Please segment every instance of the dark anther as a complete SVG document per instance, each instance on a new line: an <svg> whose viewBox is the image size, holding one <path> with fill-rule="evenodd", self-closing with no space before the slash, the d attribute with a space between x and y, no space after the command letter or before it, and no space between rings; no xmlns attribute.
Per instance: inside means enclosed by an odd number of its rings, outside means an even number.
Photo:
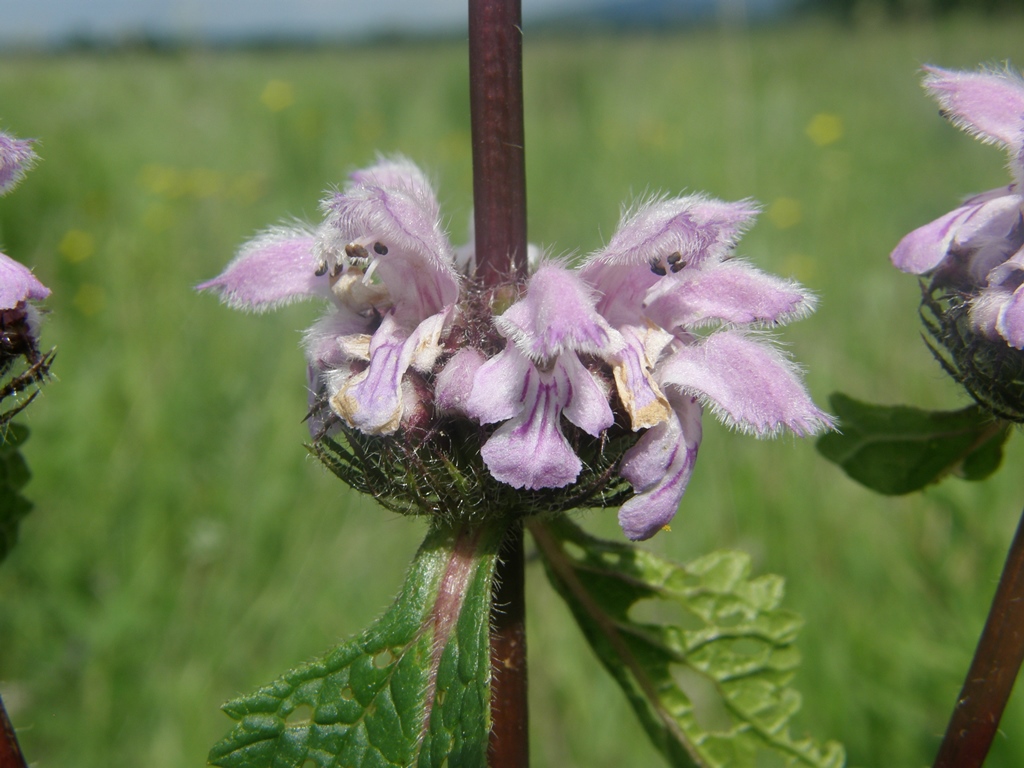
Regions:
<svg viewBox="0 0 1024 768"><path fill-rule="evenodd" d="M328 265L325 261L316 268L315 275L319 277L325 275L328 270Z"/></svg>
<svg viewBox="0 0 1024 768"><path fill-rule="evenodd" d="M670 265L674 265L680 262L682 258L680 252L675 252L667 257L667 261Z"/></svg>
<svg viewBox="0 0 1024 768"><path fill-rule="evenodd" d="M653 274L660 276L665 276L667 273L666 269L658 263L651 263L651 270Z"/></svg>
<svg viewBox="0 0 1024 768"><path fill-rule="evenodd" d="M368 259L369 257L368 253L364 247L357 243L351 243L345 246L345 251L349 258L357 259Z"/></svg>
<svg viewBox="0 0 1024 768"><path fill-rule="evenodd" d="M380 242L375 242L373 246L374 251L379 255L383 256L388 253L388 248Z"/></svg>
<svg viewBox="0 0 1024 768"><path fill-rule="evenodd" d="M670 268L672 273L676 273L683 269L686 265L685 262L675 262L677 263L672 263Z"/></svg>
<svg viewBox="0 0 1024 768"><path fill-rule="evenodd" d="M330 272L330 277L333 278L337 277L342 271L342 264L336 263L333 267Z"/></svg>

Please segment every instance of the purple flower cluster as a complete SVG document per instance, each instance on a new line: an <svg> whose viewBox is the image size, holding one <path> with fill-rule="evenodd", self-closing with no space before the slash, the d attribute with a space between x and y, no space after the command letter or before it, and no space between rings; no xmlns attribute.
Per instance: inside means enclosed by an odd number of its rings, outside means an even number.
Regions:
<svg viewBox="0 0 1024 768"><path fill-rule="evenodd" d="M443 230L436 196L424 174L411 162L397 157L352 174L347 187L323 201L324 221L317 229L273 228L244 246L220 276L197 287L216 290L230 307L265 310L299 298L322 297L330 309L306 334L305 344L314 395L327 397L332 411L350 428L372 435L391 435L437 419L468 419L487 427L480 452L489 473L502 484L528 490L568 487L577 480L583 465L565 432L573 428L597 439L618 420L640 436L619 460L618 473L635 491L620 510L619 521L629 539L648 539L674 516L696 461L704 405L726 423L761 437L787 429L804 436L830 428L830 418L810 401L796 366L759 330L802 317L813 309L813 298L798 284L766 274L731 256L737 240L757 212L749 202L726 203L699 196L650 200L627 213L608 245L574 268L538 257L526 287L518 286L513 302L485 319L495 343L479 345L467 331L474 259L471 246L455 250Z"/></svg>
<svg viewBox="0 0 1024 768"><path fill-rule="evenodd" d="M960 293L968 304L968 315L973 333L1019 350L1024 348L1024 200L1021 190L1024 179L1024 79L1009 70L966 72L927 67L924 87L939 103L943 113L959 127L983 141L1008 150L1012 184L971 197L954 210L905 236L890 256L895 266L908 273L933 276L933 287L948 287Z"/></svg>

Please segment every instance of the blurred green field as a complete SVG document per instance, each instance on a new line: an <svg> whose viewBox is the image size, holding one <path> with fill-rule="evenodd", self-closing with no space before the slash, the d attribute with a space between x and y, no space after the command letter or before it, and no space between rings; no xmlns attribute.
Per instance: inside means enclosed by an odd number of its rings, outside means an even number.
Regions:
<svg viewBox="0 0 1024 768"><path fill-rule="evenodd" d="M204 764L207 750L231 725L217 707L362 628L387 605L424 531L423 522L402 519L351 493L304 453L304 368L297 342L319 308L299 305L259 318L231 312L190 286L217 273L242 241L264 226L289 217L314 218L322 192L379 152L405 152L435 177L455 241L465 238L471 198L466 52L460 43L379 44L327 51L123 53L0 57L0 127L40 139L43 161L16 192L0 201L0 243L53 288L43 341L58 348L54 381L27 414L34 511L22 525L20 545L0 568L0 687L30 762L43 768L174 767ZM1006 184L1003 156L945 125L918 86L921 63L963 68L1007 59L1024 66L1024 16L987 22L965 17L915 26L798 26L755 31L526 41L526 111L530 237L559 254L588 252L613 233L621 203L652 192L704 191L726 199L756 197L767 209L739 249L761 267L800 279L821 297L819 312L783 332L820 403L835 389L874 401L958 408L966 399L944 378L919 337L916 280L891 269L887 255L903 233L949 210L962 195ZM1022 503L1020 437L1011 438L1005 470L984 485L951 480L917 497L881 498L861 489L817 456L810 441L761 442L730 433L708 418L699 466L673 529L647 546L681 560L721 547L748 550L758 569L787 577L787 606L804 614L801 729L846 743L850 766L917 766L930 763L972 652ZM536 563L529 566L532 764L594 768L661 764L617 690L602 673ZM1016 696L987 766L1024 766L1024 695ZM613 511L582 515L589 530L618 537Z"/></svg>

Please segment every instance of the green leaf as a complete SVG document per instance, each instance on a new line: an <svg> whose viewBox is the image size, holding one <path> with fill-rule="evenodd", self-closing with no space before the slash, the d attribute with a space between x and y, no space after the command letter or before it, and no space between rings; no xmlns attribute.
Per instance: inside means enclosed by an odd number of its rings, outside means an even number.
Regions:
<svg viewBox="0 0 1024 768"><path fill-rule="evenodd" d="M817 448L824 457L837 464L854 480L880 493L894 495L916 491L952 473L969 480L980 480L994 472L1002 462L1003 446L1009 434L1009 423L996 420L985 410L976 405L954 412L934 412L906 406L883 406L864 403L836 392L830 399L832 410L838 417L841 433L829 433L818 439Z"/></svg>
<svg viewBox="0 0 1024 768"><path fill-rule="evenodd" d="M228 736L211 749L210 764L234 768L336 768L409 766L478 768L485 765L490 726L489 699L489 620L493 574L504 525L449 527L439 523L432 528L414 560L401 591L392 607L362 634L319 658L287 673L273 683L223 706L238 723Z"/></svg>
<svg viewBox="0 0 1024 768"><path fill-rule="evenodd" d="M27 438L29 433L27 427L10 423L0 428L0 563L6 556L16 543L19 524L32 508L32 504L20 492L31 476L27 465L19 449Z"/></svg>
<svg viewBox="0 0 1024 768"><path fill-rule="evenodd" d="M836 768L844 763L843 747L832 741L820 747L808 739L796 740L789 734L789 720L800 705L800 695L787 686L800 660L793 644L802 622L797 615L779 608L784 586L780 577L769 575L751 579L749 556L736 552L715 552L686 565L674 564L632 545L592 538L567 520L529 526L541 551L549 579L568 604L597 656L622 687L653 742L671 765L734 768L773 765ZM681 614L681 626L644 620L631 614L653 607L662 614L673 611Z"/></svg>

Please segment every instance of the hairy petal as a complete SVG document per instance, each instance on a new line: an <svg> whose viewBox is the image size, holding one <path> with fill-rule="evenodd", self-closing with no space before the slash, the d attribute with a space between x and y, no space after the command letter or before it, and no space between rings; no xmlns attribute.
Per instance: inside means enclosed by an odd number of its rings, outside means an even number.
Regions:
<svg viewBox="0 0 1024 768"><path fill-rule="evenodd" d="M1011 346L1017 349L1024 349L1024 291L1021 286L1017 288L1000 309L996 323L996 330L1006 341Z"/></svg>
<svg viewBox="0 0 1024 768"><path fill-rule="evenodd" d="M333 307L307 330L303 337L303 344L309 364L318 370L336 367L355 358L368 359L369 331L369 320L342 306ZM351 353L351 345L349 341L353 337L366 338L367 356L358 356Z"/></svg>
<svg viewBox="0 0 1024 768"><path fill-rule="evenodd" d="M957 71L925 66L924 86L939 103L944 113L959 127L984 141L1007 147L1016 162L1024 145L1024 82L1019 75L1008 70L998 71Z"/></svg>
<svg viewBox="0 0 1024 768"><path fill-rule="evenodd" d="M582 364L575 353L570 351L560 355L555 365L558 375L563 377L568 386L568 395L562 412L568 420L589 434L595 437L614 423L614 416L608 401L608 394L597 382L592 374Z"/></svg>
<svg viewBox="0 0 1024 768"><path fill-rule="evenodd" d="M619 474L632 485L636 494L621 507L618 518L625 535L632 540L641 540L649 538L665 527L675 515L693 470L702 436L701 408L696 398L676 394L671 396L672 410L669 418L646 432L624 455L620 465Z"/></svg>
<svg viewBox="0 0 1024 768"><path fill-rule="evenodd" d="M383 157L373 166L350 173L350 182L355 186L389 188L403 191L416 198L423 209L435 219L440 219L440 208L431 182L420 168L410 160L400 155L392 157Z"/></svg>
<svg viewBox="0 0 1024 768"><path fill-rule="evenodd" d="M668 401L651 374L656 361L672 336L661 329L649 326L625 326L619 330L625 342L622 348L614 355L608 358L613 370L613 374L619 396L631 420L631 426L634 431L651 427L667 419L671 413Z"/></svg>
<svg viewBox="0 0 1024 768"><path fill-rule="evenodd" d="M0 195L6 194L18 184L37 159L37 155L32 148L33 140L18 139L4 132L0 132Z"/></svg>
<svg viewBox="0 0 1024 768"><path fill-rule="evenodd" d="M983 204L975 214L958 229L952 248L954 252L967 254L966 270L971 280L978 285L997 285L1014 278L1024 267L1024 254L1020 251L1024 242L1024 197L1017 195L1006 195Z"/></svg>
<svg viewBox="0 0 1024 768"><path fill-rule="evenodd" d="M641 304L646 293L661 276L652 270L652 262L660 262L664 269L664 260L677 253L682 264L697 266L709 260L718 260L727 255L758 212L757 206L750 200L730 203L696 195L669 199L654 200L640 205L635 211L626 213L618 229L606 247L591 255L580 268L580 275L603 295L597 309L615 326L623 324L631 311Z"/></svg>
<svg viewBox="0 0 1024 768"><path fill-rule="evenodd" d="M49 296L50 290L40 282L28 268L0 252L0 310L14 309L18 304L30 300L41 300Z"/></svg>
<svg viewBox="0 0 1024 768"><path fill-rule="evenodd" d="M466 404L466 410L471 417L484 424L510 419L522 410L527 376L534 367L532 362L513 344L509 343L503 351L480 366L474 375L472 390Z"/></svg>
<svg viewBox="0 0 1024 768"><path fill-rule="evenodd" d="M719 331L700 342L690 345L682 345L661 364L659 380L663 387L673 386L684 392L698 397L719 418L729 425L761 436L772 435L787 427L799 436L816 433L832 427L830 417L815 406L803 385L795 365L769 343L738 331Z"/></svg>
<svg viewBox="0 0 1024 768"><path fill-rule="evenodd" d="M359 241L383 247L371 254L376 273L387 288L397 312L405 316L400 322L410 325L455 303L459 293L459 279L454 267L454 252L441 225L436 201L423 179L393 186L370 184L375 177L371 169L363 173L366 183L353 184L345 191L325 200L322 205L327 215L318 232L316 259L323 264L342 264L347 260L346 246ZM380 170L380 176L391 185L403 177L396 170Z"/></svg>
<svg viewBox="0 0 1024 768"><path fill-rule="evenodd" d="M366 370L352 377L331 399L332 409L350 425L367 434L392 434L400 426L403 414L402 379L410 367L429 367L440 351L439 339L447 316L442 313L426 319L410 335L398 325L391 315L386 316L371 339L369 350L369 365Z"/></svg>
<svg viewBox="0 0 1024 768"><path fill-rule="evenodd" d="M549 360L568 350L598 354L610 352L619 341L608 324L596 311L593 291L573 271L551 264L543 264L530 280L525 297L513 305L495 321L495 325L504 336L513 340L521 351L536 361Z"/></svg>
<svg viewBox="0 0 1024 768"><path fill-rule="evenodd" d="M891 254L890 258L893 264L902 271L914 274L925 274L939 266L946 258L958 227L978 207L965 205L957 208L930 223L916 229L903 237Z"/></svg>
<svg viewBox="0 0 1024 768"><path fill-rule="evenodd" d="M213 290L220 294L222 302L235 309L249 309L261 312L301 299L330 296L330 279L325 275L316 275L317 263L313 253L313 235L304 229L280 227L268 230L244 245L236 256L219 276L196 286L196 290Z"/></svg>
<svg viewBox="0 0 1024 768"><path fill-rule="evenodd" d="M695 269L685 269L659 282L649 291L645 306L646 313L653 321L665 329L692 328L714 321L738 324L778 324L807 315L814 309L814 298L796 282L767 274L741 261L730 260Z"/></svg>
<svg viewBox="0 0 1024 768"><path fill-rule="evenodd" d="M434 390L435 404L438 411L443 414L462 414L469 415L467 408L473 386L475 374L486 361L482 353L474 347L463 347L448 361L436 377Z"/></svg>
<svg viewBox="0 0 1024 768"><path fill-rule="evenodd" d="M565 371L559 366L546 373L529 364L523 384L521 409L517 415L502 425L481 448L481 456L493 477L515 488L535 489L562 487L575 481L583 465L562 433L560 413L571 397L569 382Z"/></svg>
<svg viewBox="0 0 1024 768"><path fill-rule="evenodd" d="M983 291L970 302L969 313L969 318L974 331L991 340L996 340L1000 338L1000 334L997 328L1000 316L1007 303L1013 296L1012 292L998 287L994 287Z"/></svg>

